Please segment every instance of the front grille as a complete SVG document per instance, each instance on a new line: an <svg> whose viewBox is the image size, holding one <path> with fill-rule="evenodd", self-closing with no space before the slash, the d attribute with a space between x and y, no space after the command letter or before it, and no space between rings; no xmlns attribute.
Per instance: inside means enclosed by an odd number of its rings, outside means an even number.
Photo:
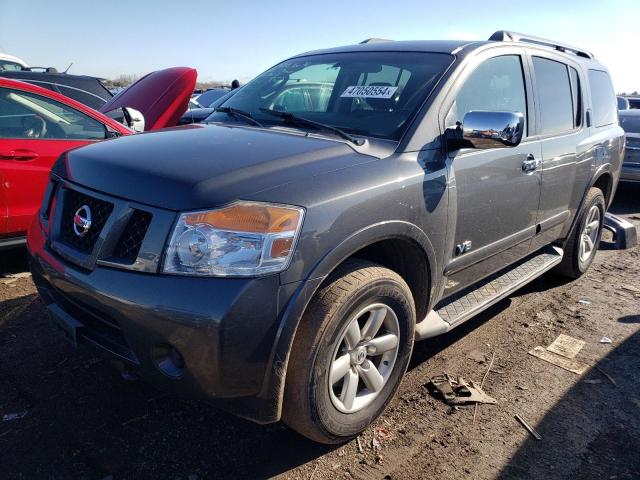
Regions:
<svg viewBox="0 0 640 480"><path fill-rule="evenodd" d="M68 245L77 249L85 253L91 253L98 238L113 209L113 204L84 194L77 191L65 189L64 202L60 232L61 240ZM73 228L75 213L84 205L88 206L91 211L91 226L84 236L77 235Z"/></svg>
<svg viewBox="0 0 640 480"><path fill-rule="evenodd" d="M146 233L152 218L152 214L142 210L135 210L125 228L114 250L113 256L128 263L133 263L137 257Z"/></svg>

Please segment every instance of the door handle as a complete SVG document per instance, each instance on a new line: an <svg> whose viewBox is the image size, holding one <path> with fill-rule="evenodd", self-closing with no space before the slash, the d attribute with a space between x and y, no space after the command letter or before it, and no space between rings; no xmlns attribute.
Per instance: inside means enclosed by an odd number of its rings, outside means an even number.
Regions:
<svg viewBox="0 0 640 480"><path fill-rule="evenodd" d="M23 149L19 149L17 150L13 150L7 153L0 153L0 159L9 160L25 161L34 159L40 156L35 152L29 150Z"/></svg>
<svg viewBox="0 0 640 480"><path fill-rule="evenodd" d="M528 174L533 172L540 167L541 163L541 161L540 160L535 158L533 154L528 154L527 159L523 162L522 167L522 171Z"/></svg>

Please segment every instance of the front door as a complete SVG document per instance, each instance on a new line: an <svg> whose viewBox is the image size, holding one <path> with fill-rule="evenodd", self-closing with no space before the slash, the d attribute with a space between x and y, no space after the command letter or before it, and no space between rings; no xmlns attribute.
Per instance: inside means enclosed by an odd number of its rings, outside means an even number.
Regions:
<svg viewBox="0 0 640 480"><path fill-rule="evenodd" d="M527 107L527 91L522 57L517 54L495 56L484 59L468 75L454 96L445 119L445 127L451 127L463 120L465 114L471 111L498 111L521 112L525 117L525 136L519 146L479 150L465 148L450 153L452 165L452 190L457 207L454 248L446 272L448 279L445 295L452 293L489 274L523 257L528 253L531 239L535 234L541 188L541 173L535 166L541 157L541 147L539 141L528 138L530 111Z"/></svg>
<svg viewBox="0 0 640 480"><path fill-rule="evenodd" d="M48 180L51 167L60 154L69 149L84 145L92 141L106 138L106 128L102 123L68 106L41 95L13 88L0 88L0 174L2 190L0 197L4 199L6 211L5 222L0 224L0 233L5 236L24 235L34 214L38 211Z"/></svg>

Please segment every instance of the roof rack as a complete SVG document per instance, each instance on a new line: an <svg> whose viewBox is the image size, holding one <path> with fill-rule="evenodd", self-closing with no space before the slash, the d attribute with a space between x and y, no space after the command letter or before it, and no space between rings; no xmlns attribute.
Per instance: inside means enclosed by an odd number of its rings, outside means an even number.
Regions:
<svg viewBox="0 0 640 480"><path fill-rule="evenodd" d="M358 43L360 44L377 43L386 42L390 42L394 40L379 38L374 38L376 37L372 38L368 38Z"/></svg>
<svg viewBox="0 0 640 480"><path fill-rule="evenodd" d="M491 41L502 41L523 42L530 43L553 48L554 49L566 53L572 53L578 56L586 58L593 59L594 55L588 51L572 46L547 39L505 30L496 31L489 39Z"/></svg>

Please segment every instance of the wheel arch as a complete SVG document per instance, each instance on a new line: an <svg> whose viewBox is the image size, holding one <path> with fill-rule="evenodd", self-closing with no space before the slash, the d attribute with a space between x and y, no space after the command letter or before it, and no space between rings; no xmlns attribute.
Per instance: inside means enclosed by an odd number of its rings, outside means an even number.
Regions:
<svg viewBox="0 0 640 480"><path fill-rule="evenodd" d="M591 184L589 188L594 187L599 188L603 193L605 197L605 204L607 208L609 207L613 198L613 190L614 182L613 175L607 170L600 171L594 176Z"/></svg>
<svg viewBox="0 0 640 480"><path fill-rule="evenodd" d="M282 316L264 383L260 396L269 398L273 402L275 421L281 418L289 354L302 318L310 302L323 283L332 272L350 258L362 258L378 263L399 273L410 286L416 305L416 315L425 315L431 306L438 265L436 254L431 243L425 233L415 225L402 221L389 221L372 225L355 232L321 258L311 271L306 280L300 282L287 305ZM413 262L419 262L420 267L416 270ZM420 286L421 281L426 282L426 286ZM427 296L421 300L418 298L423 294Z"/></svg>
<svg viewBox="0 0 640 480"><path fill-rule="evenodd" d="M601 189L605 197L605 205L607 209L611 204L615 190L615 183L614 176L611 171L609 164L604 164L597 169L593 174L585 187L584 191L577 206L571 222L570 227L566 232L566 236L563 240L563 243L570 236L579 218L579 215L582 210L586 196L590 189L594 187Z"/></svg>

